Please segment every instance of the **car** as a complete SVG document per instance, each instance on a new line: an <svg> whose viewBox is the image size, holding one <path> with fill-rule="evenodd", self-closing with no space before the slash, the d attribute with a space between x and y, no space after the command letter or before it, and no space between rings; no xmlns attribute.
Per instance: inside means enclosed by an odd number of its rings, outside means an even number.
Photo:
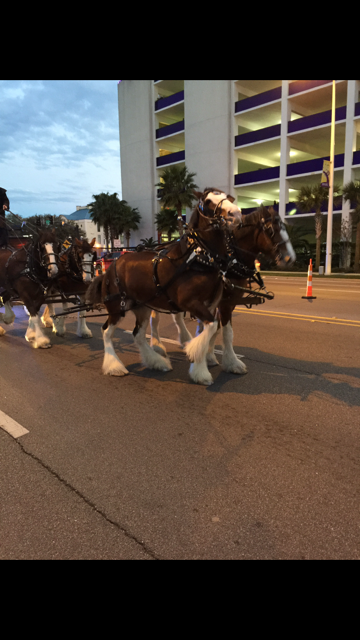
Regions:
<svg viewBox="0 0 360 640"><path fill-rule="evenodd" d="M122 250L111 252L106 253L95 261L95 267L98 276L105 272L113 261L118 259L123 254L129 250L127 249L120 249Z"/></svg>

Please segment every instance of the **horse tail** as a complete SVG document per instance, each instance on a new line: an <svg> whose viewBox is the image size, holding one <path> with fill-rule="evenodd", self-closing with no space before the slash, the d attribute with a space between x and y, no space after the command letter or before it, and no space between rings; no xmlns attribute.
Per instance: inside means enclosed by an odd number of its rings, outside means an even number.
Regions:
<svg viewBox="0 0 360 640"><path fill-rule="evenodd" d="M105 274L95 277L89 286L86 293L86 303L91 304L97 304L102 302L102 295L101 295L103 279Z"/></svg>

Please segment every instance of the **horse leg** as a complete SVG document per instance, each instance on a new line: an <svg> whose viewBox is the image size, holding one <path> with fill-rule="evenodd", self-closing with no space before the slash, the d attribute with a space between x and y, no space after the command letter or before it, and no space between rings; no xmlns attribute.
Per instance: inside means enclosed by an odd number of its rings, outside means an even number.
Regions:
<svg viewBox="0 0 360 640"><path fill-rule="evenodd" d="M219 364L219 363L215 355L214 350L215 345L218 334L221 329L220 325L218 325L217 331L213 335L210 340L209 345L209 349L206 358L208 367L209 366L215 366Z"/></svg>
<svg viewBox="0 0 360 640"><path fill-rule="evenodd" d="M65 335L65 317L67 316L61 316L53 319L53 331L57 336L62 337ZM70 307L70 304L66 302L62 302L61 305L62 310L65 311ZM54 313L54 309L53 305L48 305L51 309L52 313Z"/></svg>
<svg viewBox="0 0 360 640"><path fill-rule="evenodd" d="M161 342L160 335L159 337L158 329L160 317L160 313L152 309L150 317L151 335L151 339L150 344L152 349L156 352L162 356L166 357L166 351L165 347Z"/></svg>
<svg viewBox="0 0 360 640"><path fill-rule="evenodd" d="M30 314L29 325L25 335L25 339L30 343L33 348L49 348L52 346L49 339L43 334L41 327L40 313Z"/></svg>
<svg viewBox="0 0 360 640"><path fill-rule="evenodd" d="M178 337L180 345L184 348L185 344L191 340L192 340L192 336L189 332L185 324L184 320L184 316L183 312L181 312L176 314L172 314L173 319L178 331Z"/></svg>
<svg viewBox="0 0 360 640"><path fill-rule="evenodd" d="M136 318L136 325L133 334L134 340L139 349L142 361L145 366L151 369L166 371L173 370L169 358L162 356L151 348L146 339L146 331L151 313L150 309L141 306L140 308L132 310Z"/></svg>
<svg viewBox="0 0 360 640"><path fill-rule="evenodd" d="M247 373L247 367L236 355L233 348L233 331L231 321L233 308L228 305L220 305L220 315L223 328L223 348L222 367L224 371L239 374L243 374Z"/></svg>
<svg viewBox="0 0 360 640"><path fill-rule="evenodd" d="M86 317L86 311L82 311L78 312L78 322L76 335L79 337L84 338L92 338L92 334L91 330L87 327L86 320L85 315ZM81 295L83 296L80 296L81 303L84 304L85 300L85 295Z"/></svg>
<svg viewBox="0 0 360 640"><path fill-rule="evenodd" d="M129 373L128 371L118 357L115 352L112 339L114 333L121 316L119 315L110 315L102 328L102 332L104 343L104 358L102 368L104 375L123 376Z"/></svg>
<svg viewBox="0 0 360 640"><path fill-rule="evenodd" d="M54 326L53 320L52 320L51 316L54 312L54 308L52 304L51 303L47 305L46 306L44 312L41 318L42 324L47 328L53 328Z"/></svg>
<svg viewBox="0 0 360 640"><path fill-rule="evenodd" d="M206 385L212 384L213 380L206 363L206 356L209 348L209 344L212 337L217 331L218 327L218 319L214 320L213 315L207 307L201 303L194 302L192 306L191 313L201 320L204 324L204 330L185 345L185 351L189 359L192 363L189 370L190 377L194 382Z"/></svg>
<svg viewBox="0 0 360 640"><path fill-rule="evenodd" d="M5 313L1 315L3 315L2 319L5 324L12 324L14 321L16 316L15 315L12 309L11 305L9 301L8 301L4 303L5 309Z"/></svg>

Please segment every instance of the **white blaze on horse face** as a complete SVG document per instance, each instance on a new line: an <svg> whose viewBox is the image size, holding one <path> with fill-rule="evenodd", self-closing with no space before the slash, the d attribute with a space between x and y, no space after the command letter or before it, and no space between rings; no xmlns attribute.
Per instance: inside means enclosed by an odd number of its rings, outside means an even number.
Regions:
<svg viewBox="0 0 360 640"><path fill-rule="evenodd" d="M45 243L45 249L49 257L48 272L48 277L52 277L56 276L58 272L58 268L56 262L56 256L55 256L52 243Z"/></svg>
<svg viewBox="0 0 360 640"><path fill-rule="evenodd" d="M87 283L92 281L92 269L93 255L92 253L88 253L83 255L82 262L82 267L83 281Z"/></svg>
<svg viewBox="0 0 360 640"><path fill-rule="evenodd" d="M242 219L241 209L231 201L227 199L227 195L223 192L210 192L207 197L215 204L215 207L221 203L221 207L222 215L226 218L229 228L233 228L239 225Z"/></svg>
<svg viewBox="0 0 360 640"><path fill-rule="evenodd" d="M290 241L290 239L286 230L285 229L281 229L280 234L283 241L285 242L286 252L282 251L283 257L283 259L286 264L286 266L291 266L296 260L296 254L294 250Z"/></svg>

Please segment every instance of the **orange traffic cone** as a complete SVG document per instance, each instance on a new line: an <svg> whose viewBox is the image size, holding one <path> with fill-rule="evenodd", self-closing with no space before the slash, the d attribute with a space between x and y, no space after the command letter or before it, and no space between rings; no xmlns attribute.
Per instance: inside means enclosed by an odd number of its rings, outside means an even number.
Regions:
<svg viewBox="0 0 360 640"><path fill-rule="evenodd" d="M307 285L306 296L302 296L302 299L308 299L310 302L312 299L316 299L316 297L312 296L312 259L310 259L309 268L308 267Z"/></svg>

